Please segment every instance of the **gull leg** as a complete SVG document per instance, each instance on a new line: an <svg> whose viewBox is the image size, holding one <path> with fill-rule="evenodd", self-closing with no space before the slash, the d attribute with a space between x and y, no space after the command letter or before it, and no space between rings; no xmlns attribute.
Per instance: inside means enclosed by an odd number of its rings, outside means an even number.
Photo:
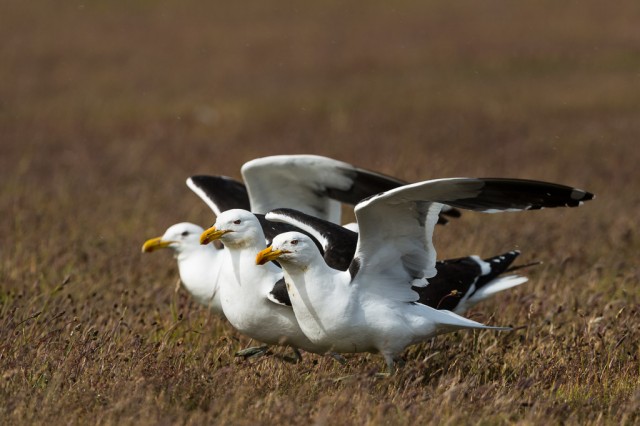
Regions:
<svg viewBox="0 0 640 426"><path fill-rule="evenodd" d="M386 360L387 368L386 375L391 376L395 374L397 370L397 368L395 360L392 356L390 359L384 359Z"/></svg>
<svg viewBox="0 0 640 426"><path fill-rule="evenodd" d="M296 362L301 362L303 358L301 352L296 348L292 348L294 353L295 359L298 361Z"/></svg>
<svg viewBox="0 0 640 426"><path fill-rule="evenodd" d="M381 377L388 377L393 375L397 372L398 368L404 367L405 363L404 359L399 356L392 354L384 354L385 361L387 366L387 371L384 373L377 373L376 376Z"/></svg>
<svg viewBox="0 0 640 426"><path fill-rule="evenodd" d="M293 357L283 356L282 358L284 361L296 364L297 363L302 362L302 355L299 350L299 349L292 347L291 348L293 352Z"/></svg>
<svg viewBox="0 0 640 426"><path fill-rule="evenodd" d="M387 369L386 368L386 372L380 372L375 374L375 377L382 378L387 378L392 376L395 372L396 371L395 364L393 356L388 355L384 355L385 360Z"/></svg>
<svg viewBox="0 0 640 426"><path fill-rule="evenodd" d="M342 365L347 365L347 359L340 354L335 352L327 352L325 355L330 357ZM340 382L344 380L350 379L355 376L353 375L355 374L351 374L344 376L332 380L335 382Z"/></svg>

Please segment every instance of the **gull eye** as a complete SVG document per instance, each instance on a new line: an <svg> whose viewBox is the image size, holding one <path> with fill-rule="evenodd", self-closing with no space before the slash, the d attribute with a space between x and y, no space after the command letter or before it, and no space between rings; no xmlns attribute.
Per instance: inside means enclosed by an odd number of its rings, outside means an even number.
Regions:
<svg viewBox="0 0 640 426"><path fill-rule="evenodd" d="M291 242L289 242L293 245L297 245L298 244L298 240L291 240Z"/></svg>
<svg viewBox="0 0 640 426"><path fill-rule="evenodd" d="M238 225L242 222L241 221L239 218L237 221L236 219L233 223L237 225Z"/></svg>
<svg viewBox="0 0 640 426"><path fill-rule="evenodd" d="M189 235L189 231L183 231L181 234L182 237L185 237Z"/></svg>

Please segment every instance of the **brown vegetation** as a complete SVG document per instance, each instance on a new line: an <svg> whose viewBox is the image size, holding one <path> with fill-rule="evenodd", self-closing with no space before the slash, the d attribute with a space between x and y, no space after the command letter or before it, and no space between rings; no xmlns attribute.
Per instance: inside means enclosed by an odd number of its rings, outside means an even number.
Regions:
<svg viewBox="0 0 640 426"><path fill-rule="evenodd" d="M640 201L637 145L640 134L640 8L637 2L455 2L434 1L225 2L58 2L5 0L0 9L0 332L0 416L4 424L313 423L321 424L536 423L637 423L640 419L640 285L638 216ZM352 355L347 366L309 354L296 366L282 361L283 349L256 360L238 361L232 353L250 343L174 288L178 273L167 252L141 256L140 243L184 219L207 226L214 220L208 210L184 185L184 179L195 172L236 176L243 161L262 155L305 152L326 155L410 180L450 176L504 176L541 179L578 186L596 193L598 198L581 208L501 215L466 214L436 234L440 258L476 253L489 256L518 246L523 252L522 261L542 260L545 264L527 271L532 281L472 310L470 317L484 322L518 327L511 333L476 332L451 334L406 351L407 366L391 379L375 378L384 365L378 355Z"/></svg>

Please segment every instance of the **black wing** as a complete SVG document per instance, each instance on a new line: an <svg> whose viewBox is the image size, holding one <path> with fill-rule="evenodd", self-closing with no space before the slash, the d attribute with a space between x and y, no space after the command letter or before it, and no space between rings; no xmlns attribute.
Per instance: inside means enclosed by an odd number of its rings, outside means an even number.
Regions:
<svg viewBox="0 0 640 426"><path fill-rule="evenodd" d="M322 247L322 252L326 263L331 267L335 269L344 271L348 269L350 264L353 259L358 239L358 234L341 226L292 209L277 209L267 213L266 218L273 223L288 224L312 237L316 243L320 243Z"/></svg>
<svg viewBox="0 0 640 426"><path fill-rule="evenodd" d="M425 287L412 287L419 295L419 303L438 309L454 310L462 299L470 297L481 288L507 270L507 269L519 255L520 251L513 251L482 260L488 264L489 270L484 273L478 258L468 257L444 260L436 263L437 275L429 279L429 284Z"/></svg>
<svg viewBox="0 0 640 426"><path fill-rule="evenodd" d="M187 179L187 184L210 208L217 215L224 211L237 208L251 211L248 193L244 184L228 177L220 176L196 175Z"/></svg>

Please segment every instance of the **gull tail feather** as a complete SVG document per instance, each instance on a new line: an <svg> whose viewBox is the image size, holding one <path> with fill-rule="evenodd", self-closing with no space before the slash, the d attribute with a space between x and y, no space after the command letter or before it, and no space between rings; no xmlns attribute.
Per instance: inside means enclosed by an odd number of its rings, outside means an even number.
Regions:
<svg viewBox="0 0 640 426"><path fill-rule="evenodd" d="M443 333L461 329L488 329L502 331L508 331L512 329L511 327L489 326L469 319L461 316L453 312L445 310L439 310L426 306L425 306L429 311L428 316L430 320L434 322L439 333Z"/></svg>
<svg viewBox="0 0 640 426"><path fill-rule="evenodd" d="M493 280L484 286L477 290L469 300L470 303L475 304L497 293L513 287L518 286L528 281L527 277L516 275L508 275L510 276L500 277Z"/></svg>
<svg viewBox="0 0 640 426"><path fill-rule="evenodd" d="M529 278L513 274L515 275L511 275L497 278L485 284L471 295L468 299L462 301L455 307L454 311L459 314L465 312L477 304L487 299L500 292L520 285L528 281Z"/></svg>

